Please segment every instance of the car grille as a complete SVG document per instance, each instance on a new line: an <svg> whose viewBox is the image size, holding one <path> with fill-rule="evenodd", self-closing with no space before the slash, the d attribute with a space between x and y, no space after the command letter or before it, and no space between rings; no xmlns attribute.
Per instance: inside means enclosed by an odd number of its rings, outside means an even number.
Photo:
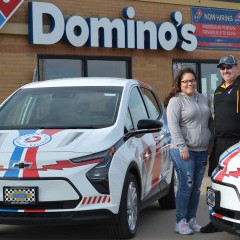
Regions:
<svg viewBox="0 0 240 240"><path fill-rule="evenodd" d="M79 203L82 200L80 199L76 200L68 201L63 201L45 202L38 202L37 204L33 205L23 205L25 204L19 205L7 205L2 203L4 202L0 202L0 208L3 209L16 209L21 210L21 209L25 210L38 209L71 209L76 208L76 207Z"/></svg>

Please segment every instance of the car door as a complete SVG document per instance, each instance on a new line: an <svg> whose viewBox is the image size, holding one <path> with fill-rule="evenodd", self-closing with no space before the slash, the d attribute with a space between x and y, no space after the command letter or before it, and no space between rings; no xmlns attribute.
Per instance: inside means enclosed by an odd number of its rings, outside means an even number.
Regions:
<svg viewBox="0 0 240 240"><path fill-rule="evenodd" d="M147 134L136 135L132 141L135 145L136 149L135 150L137 154L137 160L139 164L141 173L142 181L142 200L150 196L152 192L153 187L152 180L152 174L154 166L156 149L156 144L154 140L154 137L152 133L145 133ZM140 119L150 119L140 90L138 87L134 87L130 93L129 106L129 111L132 121L134 129L137 129L137 124Z"/></svg>
<svg viewBox="0 0 240 240"><path fill-rule="evenodd" d="M166 187L167 187L166 182L166 178L171 168L170 169L171 164L169 160L170 154L169 156L170 144L170 134L167 126L166 115L165 111L159 100L154 92L147 88L141 87L141 91L145 102L150 119L158 120L161 121L163 125L161 131L153 133L152 134L154 138L154 142L156 146L155 151L153 155L154 160L152 171L152 176L151 187L153 191L153 194Z"/></svg>

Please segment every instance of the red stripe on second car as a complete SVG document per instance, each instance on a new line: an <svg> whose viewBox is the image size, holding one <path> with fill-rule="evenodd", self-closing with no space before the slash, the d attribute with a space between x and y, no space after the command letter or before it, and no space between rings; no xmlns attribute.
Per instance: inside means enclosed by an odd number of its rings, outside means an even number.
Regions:
<svg viewBox="0 0 240 240"><path fill-rule="evenodd" d="M217 213L214 213L213 215L218 218L222 219L223 217L224 216Z"/></svg>
<svg viewBox="0 0 240 240"><path fill-rule="evenodd" d="M215 181L216 180L220 182L222 182L223 178L228 175L226 174L227 170L227 165L231 160L233 157L237 155L240 151L240 150L237 150L235 151L228 156L225 160L224 159L222 163L224 166L224 171L220 171L215 177Z"/></svg>

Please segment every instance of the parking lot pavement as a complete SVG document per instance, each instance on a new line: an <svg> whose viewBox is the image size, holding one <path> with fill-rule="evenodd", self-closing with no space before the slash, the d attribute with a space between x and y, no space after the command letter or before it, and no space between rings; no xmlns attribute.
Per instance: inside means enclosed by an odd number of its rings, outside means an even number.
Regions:
<svg viewBox="0 0 240 240"><path fill-rule="evenodd" d="M140 220L140 224L137 236L134 238L137 240L174 240L179 239L179 240L183 239L196 240L239 240L239 237L235 236L236 235L231 235L225 232L212 233L208 234L196 233L192 235L185 236L175 233L173 229L175 224L175 210L163 210L159 208L157 203L152 205L146 209L141 213ZM203 226L209 222L208 213L208 207L205 202L206 202L206 188L210 183L209 177L205 176L203 180L201 191L201 195L198 212L197 219L199 223Z"/></svg>
<svg viewBox="0 0 240 240"><path fill-rule="evenodd" d="M187 236L180 235L174 232L173 229L175 222L175 210L166 210L160 209L157 202L140 212L140 222L137 234L133 240L182 240L224 240L239 240L239 237L223 232L205 234L197 233L193 235ZM18 226L0 225L0 234L1 240L23 240L27 239L30 240L43 240L47 239L56 240L76 240L111 239L110 235L107 232L105 227L100 225L88 225L84 226L80 225L70 226L72 225L56 226ZM209 222L208 215L208 208L205 203L206 191L206 186L209 185L209 178L205 175L202 186L202 190L197 218L200 224L204 225Z"/></svg>

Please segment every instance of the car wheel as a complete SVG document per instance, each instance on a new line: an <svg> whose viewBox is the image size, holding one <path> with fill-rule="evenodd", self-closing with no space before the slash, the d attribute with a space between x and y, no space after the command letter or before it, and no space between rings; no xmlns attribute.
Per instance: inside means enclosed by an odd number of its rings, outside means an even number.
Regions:
<svg viewBox="0 0 240 240"><path fill-rule="evenodd" d="M112 224L111 228L113 235L114 238L123 239L128 239L133 237L136 233L137 228L138 224L139 212L139 203L140 199L139 192L139 187L136 178L133 174L128 174L124 185L119 211L119 213L116 222Z"/></svg>
<svg viewBox="0 0 240 240"><path fill-rule="evenodd" d="M164 209L175 209L176 207L175 200L178 184L178 179L177 174L175 170L173 170L173 172L170 185L169 191L167 195L162 198L158 200L160 206Z"/></svg>

